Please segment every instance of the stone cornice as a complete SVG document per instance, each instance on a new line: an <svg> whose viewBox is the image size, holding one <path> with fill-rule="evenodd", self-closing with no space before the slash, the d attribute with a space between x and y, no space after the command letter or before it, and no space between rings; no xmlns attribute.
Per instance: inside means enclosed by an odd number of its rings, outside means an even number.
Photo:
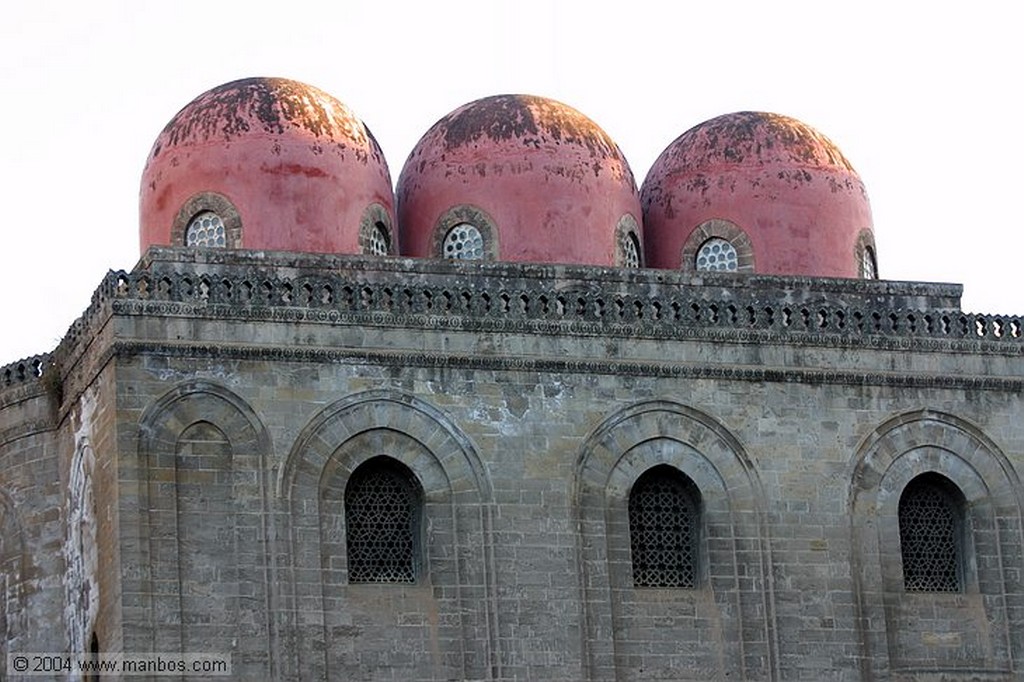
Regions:
<svg viewBox="0 0 1024 682"><path fill-rule="evenodd" d="M716 365L676 362L638 361L611 359L559 359L496 355L473 355L442 353L231 344L164 343L160 342L119 341L108 350L103 360L141 355L268 362L276 361L483 370L697 379L782 383L833 384L855 386L876 386L963 390L987 390L1018 393L1024 390L1024 379L983 376L791 368Z"/></svg>
<svg viewBox="0 0 1024 682"><path fill-rule="evenodd" d="M733 289L720 283L684 287L666 284L662 272L646 271L647 279L635 275L631 281L510 279L489 277L485 270L437 276L438 261L424 261L425 268L400 272L366 269L374 262L362 258L347 271L297 271L283 278L277 270L224 266L212 271L140 271L112 273L107 280L116 313L400 327L429 327L465 330L655 338L709 338L720 341L887 348L891 349L1019 354L1024 353L1024 324L1019 316L969 314L943 308L919 310L900 307L893 302L909 294L884 293L889 289L900 289L904 283L759 277ZM939 286L909 283L906 290Z"/></svg>

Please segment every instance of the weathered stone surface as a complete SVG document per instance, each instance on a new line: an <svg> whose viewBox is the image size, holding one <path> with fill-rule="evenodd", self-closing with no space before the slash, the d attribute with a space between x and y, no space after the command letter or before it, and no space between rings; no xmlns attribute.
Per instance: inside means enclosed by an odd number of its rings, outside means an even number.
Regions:
<svg viewBox="0 0 1024 682"><path fill-rule="evenodd" d="M377 679L382 675L405 679L773 679L1015 679L1024 650L1020 460L1024 447L1024 346L1019 317L962 314L957 286L769 277L692 277L666 272L163 249L151 251L135 271L108 275L87 312L53 354L0 368L0 568L5 579L5 651L65 651L95 636L102 651L230 653L239 679ZM418 575L413 583L375 584L348 580L344 484L359 465L383 454L412 471L423 497ZM631 570L628 498L636 478L658 463L674 466L692 480L702 495L697 588L636 588ZM900 493L916 474L941 472L964 496L963 590L955 593L907 592L903 587L897 511Z"/></svg>

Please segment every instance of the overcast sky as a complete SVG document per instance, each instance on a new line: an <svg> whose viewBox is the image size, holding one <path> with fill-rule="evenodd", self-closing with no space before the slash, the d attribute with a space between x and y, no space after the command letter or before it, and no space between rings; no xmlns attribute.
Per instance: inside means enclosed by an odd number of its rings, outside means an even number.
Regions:
<svg viewBox="0 0 1024 682"><path fill-rule="evenodd" d="M1020 276L1021 219L1016 211L1024 148L1019 109L1024 47L1014 3L775 2L576 2L551 0L387 2L267 2L111 0L49 2L7 2L0 18L0 128L4 133L0 164L2 231L0 365L54 348L109 269L130 269L138 259L138 186L143 164L155 137L175 113L197 95L221 83L249 76L283 76L318 86L347 104L374 130L395 180L415 142L435 121L463 103L492 94L515 92L547 96L567 103L597 122L620 145L640 183L657 156L679 134L710 117L738 110L765 110L795 116L837 142L866 183L873 209L880 272L883 278L963 283L966 311L1024 314Z"/></svg>

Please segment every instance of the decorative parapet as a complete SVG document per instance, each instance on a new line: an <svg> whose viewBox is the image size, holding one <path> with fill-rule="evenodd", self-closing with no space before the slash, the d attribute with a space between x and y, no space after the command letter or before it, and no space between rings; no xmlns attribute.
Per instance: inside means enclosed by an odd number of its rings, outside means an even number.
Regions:
<svg viewBox="0 0 1024 682"><path fill-rule="evenodd" d="M50 364L51 358L50 354L43 354L29 357L7 365L0 368L0 386L9 387L35 381L42 377L44 372Z"/></svg>
<svg viewBox="0 0 1024 682"><path fill-rule="evenodd" d="M268 320L460 329L464 330L657 338L694 338L721 341L795 343L1024 354L1024 320L1019 316L964 313L959 310L960 286L944 284L718 274L690 274L667 271L500 263L469 263L432 260L165 248L152 248L133 271L109 272L93 295L89 309L72 324L57 350L0 367L0 388L38 381L48 372L71 371L95 333L111 313L210 316Z"/></svg>
<svg viewBox="0 0 1024 682"><path fill-rule="evenodd" d="M371 325L444 327L473 330L598 334L617 336L692 337L695 330L733 331L740 340L786 337L794 341L836 343L844 339L875 337L981 342L993 350L1017 353L1024 347L1024 322L1020 316L969 314L958 310L958 285L796 278L702 276L699 280L657 271L624 272L606 268L511 267L507 264L457 264L435 261L327 257L312 268L307 264L253 259L250 253L238 262L200 262L152 261L145 270L111 273L105 282L118 312L239 317L284 321L341 322ZM930 309L906 309L898 303L932 301Z"/></svg>

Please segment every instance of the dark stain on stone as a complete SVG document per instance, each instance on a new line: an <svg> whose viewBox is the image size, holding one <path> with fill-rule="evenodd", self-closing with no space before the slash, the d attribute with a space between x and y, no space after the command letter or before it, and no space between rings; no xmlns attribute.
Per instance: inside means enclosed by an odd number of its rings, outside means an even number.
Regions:
<svg viewBox="0 0 1024 682"><path fill-rule="evenodd" d="M382 163L383 156L376 141L365 125L350 115L347 109L328 94L316 88L292 80L273 78L249 78L225 84L203 94L184 108L167 124L151 154L153 159L168 148L190 141L206 142L213 140L228 142L251 131L280 136L290 128L300 128L318 138L326 138L332 141L349 140L358 143L365 139L370 149L369 154Z"/></svg>

